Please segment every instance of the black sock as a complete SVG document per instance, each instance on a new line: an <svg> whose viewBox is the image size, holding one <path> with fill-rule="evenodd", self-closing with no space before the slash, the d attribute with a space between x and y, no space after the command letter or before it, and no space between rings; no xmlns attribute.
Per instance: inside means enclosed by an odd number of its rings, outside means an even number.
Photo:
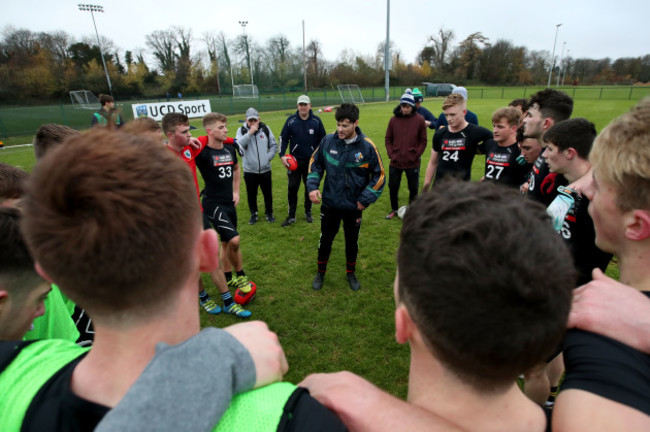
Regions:
<svg viewBox="0 0 650 432"><path fill-rule="evenodd" d="M199 298L202 300L207 300L208 296L207 292L204 290L202 290L199 294Z"/></svg>
<svg viewBox="0 0 650 432"><path fill-rule="evenodd" d="M243 269L239 271L236 271L236 274L238 277L245 276L245 273Z"/></svg>
<svg viewBox="0 0 650 432"><path fill-rule="evenodd" d="M231 271L229 272L224 272L225 276L227 282L230 282L232 279L232 273Z"/></svg>
<svg viewBox="0 0 650 432"><path fill-rule="evenodd" d="M228 292L220 294L221 297L224 303L225 308L226 307L229 307L233 302L232 296L231 295L229 291Z"/></svg>
<svg viewBox="0 0 650 432"><path fill-rule="evenodd" d="M552 386L550 389L550 393L548 398L547 401L552 402L554 402L558 393L558 386Z"/></svg>

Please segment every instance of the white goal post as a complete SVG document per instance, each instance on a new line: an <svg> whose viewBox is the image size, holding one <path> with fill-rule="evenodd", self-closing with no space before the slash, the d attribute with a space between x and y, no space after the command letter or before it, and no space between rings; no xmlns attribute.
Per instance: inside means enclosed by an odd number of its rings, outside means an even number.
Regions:
<svg viewBox="0 0 650 432"><path fill-rule="evenodd" d="M242 85L233 85L233 98L258 98L259 94L257 86L253 84L246 84Z"/></svg>
<svg viewBox="0 0 650 432"><path fill-rule="evenodd" d="M72 104L81 108L88 109L92 109L97 110L100 106L99 98L90 91L86 90L78 90L76 91L71 91L69 92Z"/></svg>
<svg viewBox="0 0 650 432"><path fill-rule="evenodd" d="M342 102L365 103L360 89L358 85L354 84L342 84L337 86Z"/></svg>

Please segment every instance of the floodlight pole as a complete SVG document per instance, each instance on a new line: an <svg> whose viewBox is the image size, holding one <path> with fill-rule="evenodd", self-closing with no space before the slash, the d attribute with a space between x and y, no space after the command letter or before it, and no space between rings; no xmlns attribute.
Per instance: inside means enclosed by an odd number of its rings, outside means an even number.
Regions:
<svg viewBox="0 0 650 432"><path fill-rule="evenodd" d="M390 102L390 80L389 76L390 60L390 39L389 35L390 13L390 0L387 0L387 9L386 32L386 38L384 50L385 85L385 96L386 102Z"/></svg>
<svg viewBox="0 0 650 432"><path fill-rule="evenodd" d="M553 69L555 64L555 53L557 38L559 27L562 26L562 23L558 24L556 24L556 31L553 50L552 58L551 67L549 71L549 75L547 84L547 88L550 87Z"/></svg>
<svg viewBox="0 0 650 432"><path fill-rule="evenodd" d="M564 86L565 80L566 70L568 65L565 65L563 69L562 84L562 86ZM570 50L567 50L567 56L565 60L565 63L568 63L568 61Z"/></svg>
<svg viewBox="0 0 650 432"><path fill-rule="evenodd" d="M254 85L253 78L253 74L252 61L250 55L249 46L249 42L250 41L246 40L246 44L247 56L249 64L251 79L251 85ZM248 23L248 21L239 21L239 24L242 26L244 37L247 38L245 30L246 26Z"/></svg>
<svg viewBox="0 0 650 432"><path fill-rule="evenodd" d="M563 68L564 50L566 46L566 41L563 42L563 44L560 59L559 63L560 67L560 70L557 76L556 87L559 87L560 80L560 76L562 75Z"/></svg>
<svg viewBox="0 0 650 432"><path fill-rule="evenodd" d="M79 10L82 11L90 11L96 35L102 61L108 85L111 96L113 95L112 86L109 74L107 68L103 52L94 17L94 12L99 12L103 14L104 10L103 6L91 4L78 4Z"/></svg>
<svg viewBox="0 0 650 432"><path fill-rule="evenodd" d="M304 87L304 91L306 95L308 90L307 81L307 66L306 51L305 30L305 22L303 18L302 23L302 40L303 62L303 69Z"/></svg>

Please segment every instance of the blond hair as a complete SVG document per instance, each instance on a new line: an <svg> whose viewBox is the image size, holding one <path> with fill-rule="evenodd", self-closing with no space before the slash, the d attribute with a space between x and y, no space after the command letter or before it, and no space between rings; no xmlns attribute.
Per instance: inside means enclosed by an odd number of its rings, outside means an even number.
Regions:
<svg viewBox="0 0 650 432"><path fill-rule="evenodd" d="M453 93L446 97L446 98L443 103L442 108L443 111L449 108L456 106L461 106L464 110L466 107L466 102L465 98L461 95L459 94Z"/></svg>
<svg viewBox="0 0 650 432"><path fill-rule="evenodd" d="M642 209L650 209L650 98L645 98L629 111L610 123L595 140L589 158L596 172L597 176L614 185L617 190L617 204L621 210Z"/></svg>
<svg viewBox="0 0 650 432"><path fill-rule="evenodd" d="M492 123L498 123L500 120L505 118L509 126L518 126L521 116L521 110L515 107L509 106L502 108L498 109L493 113L492 118Z"/></svg>
<svg viewBox="0 0 650 432"><path fill-rule="evenodd" d="M217 122L221 122L225 123L227 122L227 118L224 114L218 113L208 113L203 117L202 122L204 128Z"/></svg>

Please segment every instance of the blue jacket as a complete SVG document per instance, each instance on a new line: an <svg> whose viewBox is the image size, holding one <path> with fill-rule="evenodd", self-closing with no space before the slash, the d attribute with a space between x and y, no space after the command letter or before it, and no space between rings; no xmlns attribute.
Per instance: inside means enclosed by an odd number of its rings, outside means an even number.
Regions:
<svg viewBox="0 0 650 432"><path fill-rule="evenodd" d="M436 118L428 109L422 106L421 105L418 109L417 107L417 113L423 116L425 120L430 122L429 129L434 129L435 131L437 119Z"/></svg>
<svg viewBox="0 0 650 432"><path fill-rule="evenodd" d="M297 111L287 119L280 135L280 148L279 157L284 156L288 148L290 153L299 161L305 161L310 159L312 154L318 146L326 133L324 126L320 118L314 115L311 109L308 117L305 121L300 117Z"/></svg>
<svg viewBox="0 0 650 432"><path fill-rule="evenodd" d="M332 208L345 209L356 209L358 201L366 208L379 198L385 185L385 174L381 157L374 143L361 132L357 126L356 130L357 136L354 142L347 144L335 133L326 136L311 157L307 182L307 188L309 192L317 190L324 175L325 179L322 196L322 204Z"/></svg>

